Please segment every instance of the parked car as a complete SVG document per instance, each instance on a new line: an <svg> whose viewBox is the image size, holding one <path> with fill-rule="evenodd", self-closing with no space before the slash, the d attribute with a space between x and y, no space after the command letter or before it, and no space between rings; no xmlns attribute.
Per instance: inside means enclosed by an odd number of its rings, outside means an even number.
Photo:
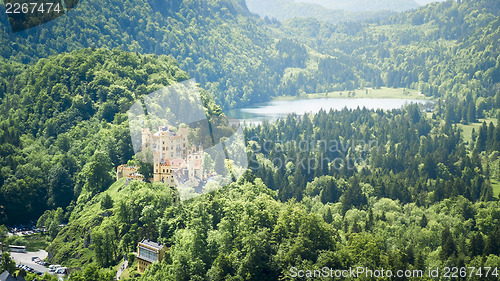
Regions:
<svg viewBox="0 0 500 281"><path fill-rule="evenodd" d="M67 268L65 267L61 267L57 269L55 273L58 274L66 274Z"/></svg>
<svg viewBox="0 0 500 281"><path fill-rule="evenodd" d="M49 272L54 272L62 266L60 265L50 265L49 268Z"/></svg>

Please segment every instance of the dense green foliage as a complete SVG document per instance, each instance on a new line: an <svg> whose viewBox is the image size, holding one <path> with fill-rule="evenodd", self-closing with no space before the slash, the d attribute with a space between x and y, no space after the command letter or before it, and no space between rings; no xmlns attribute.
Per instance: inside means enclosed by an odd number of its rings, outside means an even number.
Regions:
<svg viewBox="0 0 500 281"><path fill-rule="evenodd" d="M301 78L287 84L293 93L308 81L305 92L320 92L370 86L406 87L420 90L424 95L449 98L453 97L462 99L471 93L474 100L479 97L493 97L495 84L500 83L500 54L498 42L500 27L498 18L500 7L498 1L481 0L479 1L449 1L432 4L414 11L403 13L377 23L348 23L336 25L327 24L311 19L306 20L298 19L283 24L280 28L290 38L294 38L319 52L331 56L318 58L318 63L305 70L297 70L295 74ZM329 87L322 88L327 82Z"/></svg>
<svg viewBox="0 0 500 281"><path fill-rule="evenodd" d="M448 91L472 92L476 96L486 96L493 85L499 82L498 47L495 40L498 33L498 2L493 0L446 2L427 6L378 23L347 22L336 26L314 20L297 19L283 24L267 22L251 15L242 1L178 1L166 2L149 0L105 1L89 0L81 3L67 15L35 29L15 34L0 33L0 41L5 47L0 52L2 57L26 63L54 54L89 47L118 47L126 51L173 55L179 62L181 67L213 94L220 105L225 108L236 107L269 100L271 96L304 92L322 92L330 90L348 90L365 86L412 87L430 96L446 96ZM281 58L299 55L305 58L305 64L289 63ZM278 48L279 40L290 38L286 48ZM297 47L303 48L306 52L296 53ZM307 50L301 45L312 48Z"/></svg>
<svg viewBox="0 0 500 281"><path fill-rule="evenodd" d="M357 266L392 269L409 269L451 265L460 263L468 266L497 265L499 261L498 252L492 253L490 248L498 237L499 228L491 224L498 217L499 203L472 204L465 199L447 200L428 207L418 207L414 204L403 205L396 200L370 198L365 210L353 208L343 215L341 204L322 204L317 196L305 198L302 203L290 202L282 204L275 201L271 192L257 179L254 184L246 183L218 192L211 198L200 199L182 208L185 218L185 226L179 226L178 219L170 219L177 229L171 240L176 241L169 252L169 259L157 265L151 266L141 280L190 280L195 276L201 280L275 280L282 278L289 281L289 267L294 266L302 268L319 269L325 266L342 269ZM474 236L479 239L490 246L477 247ZM441 238L446 233L447 227L454 230L444 242ZM425 215L427 224L422 226L422 219ZM332 222L326 223L329 213ZM472 247L476 252L469 252Z"/></svg>
<svg viewBox="0 0 500 281"><path fill-rule="evenodd" d="M262 178L267 185L279 191L279 197L283 200L294 198L300 199L307 192L306 183L319 176L326 175L338 176L347 179L356 174L368 184L374 196L396 199L404 203L415 202L420 205L433 203L452 196L462 195L472 201L481 200L490 201L493 195L486 169L476 157L469 157L458 130L439 120L428 119L423 116L417 105L411 105L404 110L382 111L372 112L365 110L320 112L314 116L306 115L300 118L290 115L284 120L247 129L247 137L253 142L250 168L255 169L258 176ZM492 124L489 143L494 146L492 139L496 137L498 129ZM475 153L485 150L482 143L483 133ZM306 150L305 143L309 146Z"/></svg>
<svg viewBox="0 0 500 281"><path fill-rule="evenodd" d="M308 193L299 204L294 200L284 203L277 200L277 194L266 187L261 180L248 174L245 178L213 193L176 206L172 205L169 189L137 182L125 186L123 181L118 182L102 194L86 203L82 200L77 204L83 208L72 212L72 224L61 232L49 250L55 254L54 261L72 265L91 259L100 264L105 261L116 262L120 255L134 250L134 240L143 235L159 240L169 247L165 261L151 266L139 280L190 280L194 278L201 280L276 280L281 277L288 281L291 266L319 269L325 266L340 269L358 266L396 270L401 269L413 269L460 264L467 266L496 266L499 261L497 243L500 231L496 222L499 218L499 202L473 203L461 196L420 207L415 203L403 204L398 200L371 196L370 189L363 187L364 204L345 212L342 201L347 200L347 191L338 202L323 203L325 183L330 182L342 188L353 189L356 183L350 183L327 176L318 177L307 187ZM109 194L117 204L110 210L99 211L99 198ZM91 237L95 239L108 239L108 245L97 242L87 243ZM129 214L137 217L126 217L125 213Z"/></svg>
<svg viewBox="0 0 500 281"><path fill-rule="evenodd" d="M249 15L244 2L227 0L213 1L192 1L116 0L90 0L82 2L65 16L37 28L16 34L10 34L0 31L0 44L5 47L0 52L2 57L25 63L34 62L43 57L88 47L117 47L125 51L173 55L179 62L182 69L189 71L190 75L216 96L217 102L224 107L248 104L269 99L287 67L300 67L297 65L284 63L281 59L282 55L292 56L292 52L277 50L274 45L278 42L267 29L263 20Z"/></svg>
<svg viewBox="0 0 500 281"><path fill-rule="evenodd" d="M13 35L1 31L0 93L0 223L16 223L38 218L37 224L48 229L50 261L83 270L72 273L68 280L113 280L115 266L136 250L137 242L146 237L168 246L165 260L150 266L142 277L135 272L138 263L131 260L129 280L289 280L291 266L310 269L362 267L393 269L422 269L449 266L499 266L500 208L498 196L500 175L500 127L497 119L500 107L499 1L446 1L372 23L347 23L333 25L310 19L297 19L284 23L262 20L251 15L241 1L87 0L68 15L39 28ZM126 112L141 96L189 77L180 69L174 57L226 108L267 100L274 95L386 86L414 88L438 99L431 113L416 105L390 111L358 109L291 115L275 122L245 128L250 168L240 180L204 196L179 203L177 191L158 183L115 181L113 171L117 165L134 161ZM203 92L207 115L221 116L221 108ZM467 138L461 129L489 117ZM1 262L12 268L5 255ZM92 46L118 47L122 49L96 48Z"/></svg>
<svg viewBox="0 0 500 281"><path fill-rule="evenodd" d="M24 69L8 64L11 68L3 68L6 90L0 106L0 162L1 167L0 182L1 222L15 223L37 218L48 208L65 207L78 197L82 189L97 193L108 187L113 181L114 175L110 174L116 166L127 162L133 155L126 113L137 97L150 93L174 82L188 79L187 74L179 70L174 60L166 56L142 55L115 50L97 49L86 49L41 60L37 63Z"/></svg>
<svg viewBox="0 0 500 281"><path fill-rule="evenodd" d="M69 218L69 226L61 230L57 237L48 249L52 254L52 260L74 267L93 262L102 267L109 267L122 258L124 254L135 251L137 242L144 237L158 238L158 228L156 224L156 219L164 214L172 205L177 196L173 190L162 184L157 183L153 184L134 181L129 184L122 179L97 196L93 196L89 191L81 194ZM103 203L107 200L111 202L107 207L103 209Z"/></svg>

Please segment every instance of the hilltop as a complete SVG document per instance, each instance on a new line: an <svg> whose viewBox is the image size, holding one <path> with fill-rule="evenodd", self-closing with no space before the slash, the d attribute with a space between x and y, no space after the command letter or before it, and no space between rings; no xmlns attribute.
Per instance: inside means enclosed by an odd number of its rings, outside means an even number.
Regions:
<svg viewBox="0 0 500 281"><path fill-rule="evenodd" d="M107 188L114 178L112 174L117 166L131 160L134 154L132 146L126 112L137 99L164 87L190 78L186 72L180 70L176 61L169 56L145 55L117 50L87 48L42 59L32 65L25 65L9 62L2 62L0 83L2 91L0 109L0 163L2 167L0 177L0 200L1 204L0 223L15 224L38 218L45 210L68 206L85 190L97 193ZM205 91L201 93L208 115L220 115L221 111ZM92 183L87 182L93 177Z"/></svg>

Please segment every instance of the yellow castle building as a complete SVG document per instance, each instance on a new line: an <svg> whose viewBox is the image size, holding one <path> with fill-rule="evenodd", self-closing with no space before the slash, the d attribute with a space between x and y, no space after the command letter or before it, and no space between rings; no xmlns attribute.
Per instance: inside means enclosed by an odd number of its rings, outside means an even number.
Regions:
<svg viewBox="0 0 500 281"><path fill-rule="evenodd" d="M188 138L188 128L181 128L176 132L167 126L160 126L157 132L153 133L148 129L142 129L142 151L151 151L153 156L153 182L165 182L171 186L178 184L193 186L198 185L203 176L202 165L203 149L201 146L189 145ZM141 176L137 172L139 167L131 167L124 165L117 167L117 179L124 177L131 179L137 179Z"/></svg>

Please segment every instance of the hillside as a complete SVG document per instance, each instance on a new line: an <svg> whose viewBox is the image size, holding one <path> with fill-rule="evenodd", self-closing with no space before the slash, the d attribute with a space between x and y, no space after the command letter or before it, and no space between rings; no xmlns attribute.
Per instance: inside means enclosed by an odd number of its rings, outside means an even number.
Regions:
<svg viewBox="0 0 500 281"><path fill-rule="evenodd" d="M89 47L119 48L126 51L134 52L170 55L177 59L181 67L213 94L220 105L227 108L268 100L277 87L286 67L303 67L302 60L288 60L283 58L307 55L294 53L285 48L277 49L279 38L275 38L267 29L263 20L251 15L243 1L220 0L214 1L175 1L133 0L87 0L81 2L65 16L60 17L48 23L26 31L13 34L8 33L5 24L0 25L0 44L5 47L0 50L0 56L10 60L25 63L35 63L39 58Z"/></svg>
<svg viewBox="0 0 500 281"><path fill-rule="evenodd" d="M348 23L332 25L312 19L295 19L280 25L280 31L284 32L286 37L293 39L322 54L331 56L320 56L316 65L305 70L296 69L294 75L305 77L315 77L306 86L314 85L313 81L318 81L317 85L322 85L324 81L330 81L329 87L339 89L353 87L374 86L405 87L419 90L426 96L449 98L465 98L469 93L475 98L492 98L496 93L495 84L500 82L500 52L498 42L500 32L499 1L482 0L457 2L451 1L433 4L388 18L376 23ZM323 88L309 89L305 92L325 92ZM292 80L289 84L291 88L297 87Z"/></svg>
<svg viewBox="0 0 500 281"><path fill-rule="evenodd" d="M0 224L12 225L37 219L37 226L47 228L49 261L75 268L66 281L111 281L125 256L131 259L125 280L294 280L292 268L308 270L362 268L411 271L454 266L466 269L496 267L500 264L500 45L500 1L485 0L436 3L379 20L333 24L312 19L297 18L281 22L257 17L248 10L244 1L222 0L205 1L185 0L84 0L64 16L33 29L11 34L2 22L0 58ZM128 109L145 95L194 76L199 81L203 108L210 121L224 117L222 109L257 103L282 94L301 96L311 92L324 99L330 91L368 94L368 87L384 91L385 87L409 88L433 99L426 107L414 104L390 110L346 109L299 115L293 113L276 121L243 127L249 167L241 178L208 194L180 202L178 192L161 182L151 183L123 179L116 181L116 167L121 164L139 165L150 174L154 168L135 158L130 136ZM134 251L144 237L164 244L168 248L164 261L150 265L143 275L138 274ZM487 276L475 274L467 280L498 280L498 270ZM223 122L209 132L233 133ZM414 1L398 1L412 6ZM371 3L393 3L389 0Z"/></svg>
<svg viewBox="0 0 500 281"><path fill-rule="evenodd" d="M17 224L38 218L45 210L60 207L66 207L77 198L82 190L101 192L113 179L116 166L126 163L134 154L132 147L126 112L136 99L176 82L188 79L188 75L179 69L175 60L168 56L143 55L118 50L98 49L84 49L66 53L44 59L33 65L23 66L9 62L3 62L1 84L2 92L0 109L0 163L1 168L0 181L0 223ZM221 112L206 95L205 100L209 112ZM87 184L92 176L99 184Z"/></svg>
<svg viewBox="0 0 500 281"><path fill-rule="evenodd" d="M102 6L101 14L117 12L115 17L103 17L91 12L100 2L89 0L70 11L70 15L23 33L3 35L3 41L13 41L4 45L2 63L0 83L1 104L2 172L0 176L2 202L1 221L10 223L35 217L50 207L65 206L78 195L84 184L84 179L77 177L96 150L103 149L109 156L108 166L116 166L132 158L123 114L134 99L133 94L142 95L174 82L188 79L188 74L182 71L172 57L138 54L158 47L169 53L183 57L181 65L206 78L200 79L222 105L231 106L257 102L281 94L311 93L358 88L368 86L376 87L387 86L419 89L424 95L446 98L446 120L457 122L474 122L497 104L500 69L498 38L500 33L499 2L490 0L458 3L452 1L431 5L376 23L349 23L333 25L312 20L297 19L283 24L266 26L262 20L249 15L244 4L219 1L196 14L190 13L196 5L188 1L169 7L153 2L128 14L119 13L120 9L128 9L132 3ZM41 59L35 63L22 64L67 49L81 49L84 44L117 45L135 52L91 48ZM169 16L151 12L154 6L167 14L166 8L179 11ZM153 41L163 36L172 42L171 48ZM263 90L255 80L258 76L265 85L273 90ZM62 25L66 25L67 39L61 41ZM202 11L211 11L217 15L213 21L210 12L205 18ZM152 24L152 15L163 24ZM119 30L126 31L127 36L118 36ZM199 45L201 39L214 43ZM246 89L240 92L233 82ZM88 37L92 33L109 35ZM141 25L131 24L143 18ZM110 138L103 132L113 132Z"/></svg>
<svg viewBox="0 0 500 281"><path fill-rule="evenodd" d="M283 23L267 21L252 15L243 2L225 0L202 2L189 0L174 2L135 0L118 1L114 0L87 0L80 3L66 15L39 27L15 34L8 34L5 28L0 29L1 56L13 62L32 63L43 57L88 47L117 47L125 51L171 55L179 62L180 68L186 71L214 96L216 102L224 108L240 107L268 100L275 96L341 90L351 90L364 87L406 87L420 90L429 96L457 95L457 82L484 97L496 82L498 49L494 43L498 29L498 2L489 0L435 3L376 23L349 22L333 25L311 19L297 19ZM482 85L477 91L467 84L469 77ZM475 41L485 46L478 49L471 45ZM461 40L470 35L468 46ZM479 63L471 63L475 57L481 58ZM457 53L457 58L449 59Z"/></svg>
<svg viewBox="0 0 500 281"><path fill-rule="evenodd" d="M174 198L178 198L173 190L161 184L147 184L136 181L126 184L124 179L113 184L103 192L96 196L85 192L80 195L69 217L69 224L58 235L48 248L50 255L50 260L56 263L62 263L66 266L77 267L93 262L106 267L110 266L112 261L126 253L133 251L136 245L135 241L139 240L143 237L156 237L158 231L154 221L167 210L173 208ZM109 205L104 205L105 198L111 198ZM51 224L45 220L44 224Z"/></svg>
<svg viewBox="0 0 500 281"><path fill-rule="evenodd" d="M265 26L262 20L246 15L246 7L229 1L206 7L218 15L215 20L188 12L195 6L188 1L178 6L166 7L153 3L126 15L119 13L114 17L89 16L87 20L82 19L99 3L89 0L71 11L71 15L24 33L4 35L2 40L12 40L2 52L9 60L2 59L0 74L2 170L0 177L2 202L1 221L11 223L36 217L47 208L68 205L83 188L84 180L78 176L95 151L101 149L109 155L109 166L116 166L132 158L132 153L123 114L134 99L133 94L142 95L176 81L182 81L189 78L171 57L139 54L155 46L148 43L158 37L153 34L169 34L169 38L183 46L184 66L196 66L204 76L205 85L225 106L255 102L280 94L311 93L358 88L366 86L379 87L384 85L419 89L424 95L447 98L446 120L457 122L473 122L498 104L498 87L500 72L498 37L500 33L498 1L484 0L464 3L448 2L434 4L375 23L349 23L333 25L312 20L294 20L280 25ZM29 65L17 61L36 61L37 57L57 53L59 49L80 49L82 40L90 44L118 45L125 49L135 49L136 53L92 48L50 57ZM146 13L153 8L176 8L179 12L165 19L161 13L152 13L160 20L168 20L169 25L150 24L145 28L131 24L134 20L151 19ZM214 52L224 51L227 56L203 55L194 50L207 47ZM205 23L197 28L181 29L187 18ZM273 91L265 91L250 82L260 76ZM210 36L227 38L213 41L227 43L199 45L196 40L208 40ZM256 62L267 60L268 66L274 66L275 75L266 74L266 67ZM62 34L63 23L71 36L62 42L56 35ZM125 9L127 5L103 6L102 13L111 12L110 8ZM273 56L280 63L273 63L255 52ZM231 85L234 81L246 89L248 96ZM110 34L85 39L92 32ZM253 72L235 66L241 63L253 68ZM214 67L208 60L217 60L223 69ZM132 35L118 36L118 31L123 29ZM210 83L210 79L221 79L226 83ZM180 49L172 47L168 52L179 54ZM231 87L231 91L218 91L219 87ZM132 36L141 40L129 45ZM103 132L113 132L110 138ZM98 23L106 19L110 24ZM205 71L205 67L212 69L212 73ZM283 72L283 78L275 73ZM75 23L83 26L77 29Z"/></svg>

